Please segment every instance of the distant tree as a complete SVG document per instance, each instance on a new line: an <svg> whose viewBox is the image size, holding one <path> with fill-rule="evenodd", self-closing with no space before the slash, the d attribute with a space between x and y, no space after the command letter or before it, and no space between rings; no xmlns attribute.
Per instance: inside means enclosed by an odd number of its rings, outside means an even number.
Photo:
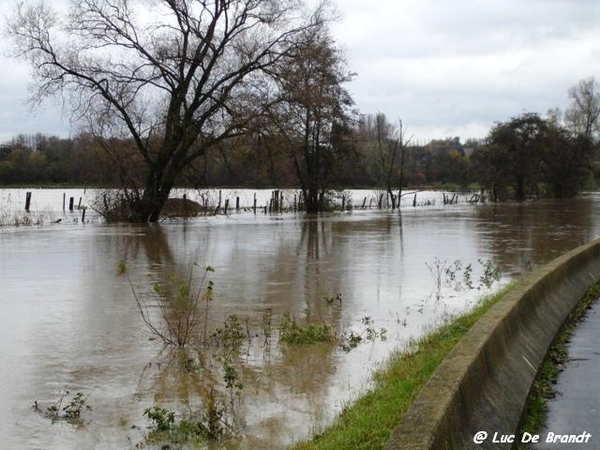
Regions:
<svg viewBox="0 0 600 450"><path fill-rule="evenodd" d="M509 152L505 147L491 144L477 148L471 157L471 176L473 180L479 183L482 193L487 191L494 202L503 201L508 199L510 182L512 178Z"/></svg>
<svg viewBox="0 0 600 450"><path fill-rule="evenodd" d="M547 119L546 119L550 125L557 127L561 126L563 122L563 116L564 116L560 108L549 108L546 115Z"/></svg>
<svg viewBox="0 0 600 450"><path fill-rule="evenodd" d="M543 178L543 169L542 165L545 142L548 125L537 113L527 113L516 117L505 123L498 123L490 132L489 141L496 147L496 151L501 151L503 157L500 161L493 159L495 166L502 165L507 169L506 173L514 190L515 200L522 201L530 194L537 193L537 185Z"/></svg>
<svg viewBox="0 0 600 450"><path fill-rule="evenodd" d="M523 114L512 119L508 122L498 124L491 130L487 145L474 152L472 159L474 177L481 184L482 188L489 191L494 200L505 200L512 191L516 200L523 201L527 196L540 194L544 186L548 195L555 197L566 197L574 195L591 180L591 157L593 146L590 138L583 135L575 135L551 121L542 120L537 114Z"/></svg>
<svg viewBox="0 0 600 450"><path fill-rule="evenodd" d="M549 195L558 198L565 198L574 196L583 188L591 186L593 182L593 174L591 160L594 146L590 137L581 134L575 135L563 128L553 126L548 129L547 150L544 162L545 181Z"/></svg>
<svg viewBox="0 0 600 450"><path fill-rule="evenodd" d="M272 124L275 134L282 137L289 152L301 189L307 212L318 212L323 210L325 195L334 178L336 165L345 154L347 138L350 132L349 124L353 100L343 84L350 80L352 76L347 69L345 61L340 51L335 45L325 26L308 29L299 35L289 58L283 58L275 68L278 101L272 109Z"/></svg>
<svg viewBox="0 0 600 450"><path fill-rule="evenodd" d="M402 194L402 187L404 183L405 166L410 140L406 135L403 122L400 118L397 124L390 123L384 113L377 113L373 115L363 115L359 121L358 134L360 136L369 158L372 162L371 172L374 179L378 185L384 187L392 203L392 210L399 204L399 200ZM396 188L398 189L398 197L393 193Z"/></svg>
<svg viewBox="0 0 600 450"><path fill-rule="evenodd" d="M175 182L185 169L219 143L245 133L249 122L263 110L262 105L266 99L262 75L297 48L298 36L318 26L323 16L317 13L308 20L303 18L302 3L297 0L160 0L149 2L138 0L83 0L71 2L69 13L62 16L50 9L47 2L20 4L7 27L15 42L18 56L27 60L33 69L37 88L34 96L41 99L61 92L70 98L73 116L84 118L115 162L122 162L120 176L129 204L131 221L157 221L163 206ZM124 137L129 137L132 147L110 146L115 142L123 143Z"/></svg>
<svg viewBox="0 0 600 450"><path fill-rule="evenodd" d="M597 139L600 125L600 85L593 76L589 78L583 79L569 89L568 94L571 102L565 113L564 119L566 126L572 133L581 135L595 140Z"/></svg>
<svg viewBox="0 0 600 450"><path fill-rule="evenodd" d="M460 186L461 187L466 187L470 181L469 176L470 160L465 154L463 149L441 149L436 152L434 162L438 179L436 181L443 183L447 183Z"/></svg>
<svg viewBox="0 0 600 450"><path fill-rule="evenodd" d="M459 136L442 140L431 140L425 147L425 151L429 153L428 170L429 183L456 184L462 186L466 186L470 182L469 177L469 173L470 163L469 158L465 153L465 147L461 142Z"/></svg>
<svg viewBox="0 0 600 450"><path fill-rule="evenodd" d="M392 209L395 209L395 198L392 188L392 184L395 173L399 150L396 140L392 137L394 132L393 127L388 121L384 113L376 113L374 120L374 128L378 169L380 181L384 186L388 195L392 202Z"/></svg>

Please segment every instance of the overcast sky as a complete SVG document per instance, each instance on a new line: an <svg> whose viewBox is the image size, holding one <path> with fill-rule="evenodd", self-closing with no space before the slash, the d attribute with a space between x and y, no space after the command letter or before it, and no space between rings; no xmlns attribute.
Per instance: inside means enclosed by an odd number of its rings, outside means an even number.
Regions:
<svg viewBox="0 0 600 450"><path fill-rule="evenodd" d="M568 106L567 89L581 79L593 76L600 79L600 2L596 0L402 0L336 0L341 19L333 28L334 35L345 53L352 71L358 75L348 86L361 113L385 112L390 120L401 119L416 141L459 136L463 139L485 136L495 121L504 121L524 112L537 112L543 115L551 108ZM28 96L29 68L5 57L10 46L3 33L0 37L0 143L20 133L30 134L38 132L67 136L77 130L61 111L59 102L45 103L41 109L31 110L25 103ZM0 16L12 9L13 0L0 0Z"/></svg>

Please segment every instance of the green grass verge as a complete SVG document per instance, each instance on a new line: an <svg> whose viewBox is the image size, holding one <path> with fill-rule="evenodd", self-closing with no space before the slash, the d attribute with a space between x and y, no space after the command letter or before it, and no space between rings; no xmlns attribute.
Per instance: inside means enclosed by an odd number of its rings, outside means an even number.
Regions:
<svg viewBox="0 0 600 450"><path fill-rule="evenodd" d="M521 430L521 435L525 432L536 434L544 421L547 410L547 402L556 396L555 386L557 378L567 362L569 357L567 345L576 327L584 318L587 311L600 296L600 281L588 290L586 294L569 315L541 365L529 396ZM517 449L524 450L531 448L526 444L520 444Z"/></svg>
<svg viewBox="0 0 600 450"><path fill-rule="evenodd" d="M484 299L469 313L453 319L412 344L408 351L394 353L387 362L386 367L374 374L374 388L342 411L340 415L333 425L315 436L310 440L297 443L289 449L296 450L323 449L363 449L374 450L384 448L392 432L417 395L440 363L485 312L514 286L515 282L494 295Z"/></svg>

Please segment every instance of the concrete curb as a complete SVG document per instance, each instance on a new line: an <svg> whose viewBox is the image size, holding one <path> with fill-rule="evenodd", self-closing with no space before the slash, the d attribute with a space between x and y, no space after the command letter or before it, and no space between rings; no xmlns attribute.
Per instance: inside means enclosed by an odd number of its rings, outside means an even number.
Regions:
<svg viewBox="0 0 600 450"><path fill-rule="evenodd" d="M513 447L511 442L499 442L502 436L512 436L516 434L528 394L538 369L558 331L573 308L581 300L588 288L600 280L600 240L596 240L564 255L531 273L486 313L438 367L409 409L387 443L386 450L507 449ZM487 438L480 444L474 443L474 436L481 431L487 433Z"/></svg>

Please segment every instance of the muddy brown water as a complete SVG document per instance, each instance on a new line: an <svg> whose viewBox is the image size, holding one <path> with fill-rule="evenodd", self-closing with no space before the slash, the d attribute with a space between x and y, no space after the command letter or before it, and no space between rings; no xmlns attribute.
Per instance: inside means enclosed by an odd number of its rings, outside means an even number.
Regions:
<svg viewBox="0 0 600 450"><path fill-rule="evenodd" d="M182 223L143 226L84 224L0 229L0 425L1 447L15 449L98 449L133 448L144 441L150 424L143 410L156 404L181 413L200 410L210 390L230 412L227 417L236 433L212 448L282 448L327 426L343 406L369 388L371 372L380 366L390 352L434 326L447 315L467 310L479 297L524 272L600 235L600 196L588 195L570 201L540 201L521 204L405 208L401 214L383 211L361 211L317 217L289 214L269 216L248 214L203 218ZM190 345L185 353L167 350L149 331L141 319L128 278L140 292L150 290L153 283L167 284L187 279L192 264L198 264L193 280L198 280L205 265L213 266L214 294L208 317L209 331L215 331L229 314L237 314L244 333L251 337L229 359L244 386L233 396L224 388L222 355ZM352 331L363 336L363 342L348 352L333 344L299 346L279 345L277 327L286 311L302 323L327 323L339 334ZM36 400L42 410L56 403L65 390L84 393L91 411L82 411L83 425L51 420L31 408ZM463 286L442 284L438 293L431 271L438 264L448 268L457 259L463 265L456 278ZM491 261L503 274L489 290L478 281L485 267L479 261ZM272 340L264 342L265 311L271 310ZM385 338L366 339L365 317L378 334L385 328ZM471 264L473 290L464 286L463 268ZM118 274L120 261L126 262L127 275ZM160 319L155 308L149 310L156 320Z"/></svg>

